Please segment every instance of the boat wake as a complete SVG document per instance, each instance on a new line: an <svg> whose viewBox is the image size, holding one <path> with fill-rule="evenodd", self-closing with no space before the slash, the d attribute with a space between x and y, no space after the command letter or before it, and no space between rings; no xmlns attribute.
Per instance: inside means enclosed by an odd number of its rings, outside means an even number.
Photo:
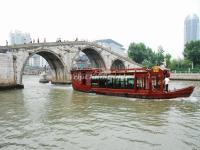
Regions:
<svg viewBox="0 0 200 150"><path fill-rule="evenodd" d="M185 99L185 97L180 99L180 101L185 101L194 103L199 102L200 102L200 97L199 97L189 96L191 97L186 97Z"/></svg>

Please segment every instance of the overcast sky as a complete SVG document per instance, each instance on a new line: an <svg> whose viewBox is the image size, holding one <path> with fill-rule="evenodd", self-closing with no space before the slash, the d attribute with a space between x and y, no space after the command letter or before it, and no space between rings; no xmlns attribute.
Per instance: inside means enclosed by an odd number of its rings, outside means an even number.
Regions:
<svg viewBox="0 0 200 150"><path fill-rule="evenodd" d="M91 41L99 39L110 38L122 44L127 50L130 42L142 42L156 51L157 47L161 45L167 53L169 53L174 57L181 57L182 55L184 38L184 20L187 15L193 13L200 15L200 0L0 0L1 7L0 12L0 45L4 45L8 39L9 32L17 29L23 32L29 32L32 38L41 38L41 41L45 36L47 41L55 41L57 37L61 37L64 40L73 40L77 37L83 39Z"/></svg>

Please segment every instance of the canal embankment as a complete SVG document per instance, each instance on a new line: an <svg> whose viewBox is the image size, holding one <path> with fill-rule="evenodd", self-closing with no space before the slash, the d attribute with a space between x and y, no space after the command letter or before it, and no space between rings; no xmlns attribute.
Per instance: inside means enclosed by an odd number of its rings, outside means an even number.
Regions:
<svg viewBox="0 0 200 150"><path fill-rule="evenodd" d="M170 76L171 74L170 79L173 80L181 80L196 81L200 81L200 73L171 73Z"/></svg>

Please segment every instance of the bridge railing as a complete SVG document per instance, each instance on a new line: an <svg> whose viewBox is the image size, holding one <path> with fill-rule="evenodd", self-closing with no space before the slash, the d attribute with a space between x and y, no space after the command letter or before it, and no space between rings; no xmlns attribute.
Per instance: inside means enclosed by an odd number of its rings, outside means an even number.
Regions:
<svg viewBox="0 0 200 150"><path fill-rule="evenodd" d="M193 81L197 80L195 81L200 81L200 73L171 73L171 74L170 78L174 80L195 80Z"/></svg>

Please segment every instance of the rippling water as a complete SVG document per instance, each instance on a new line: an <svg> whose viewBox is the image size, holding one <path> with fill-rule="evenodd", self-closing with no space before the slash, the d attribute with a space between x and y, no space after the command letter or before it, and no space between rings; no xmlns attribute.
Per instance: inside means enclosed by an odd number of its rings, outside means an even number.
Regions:
<svg viewBox="0 0 200 150"><path fill-rule="evenodd" d="M25 87L23 90L1 91L0 94L0 149L56 149L79 150L129 150L134 149L143 150L141 149L150 150L195 150L200 149L200 82L170 81L170 88L181 87L188 85L196 85L193 95L189 98L183 98L172 100L144 100L98 95L78 92L73 90L70 86L65 86L46 84L39 84L38 77L24 76L24 83Z"/></svg>

